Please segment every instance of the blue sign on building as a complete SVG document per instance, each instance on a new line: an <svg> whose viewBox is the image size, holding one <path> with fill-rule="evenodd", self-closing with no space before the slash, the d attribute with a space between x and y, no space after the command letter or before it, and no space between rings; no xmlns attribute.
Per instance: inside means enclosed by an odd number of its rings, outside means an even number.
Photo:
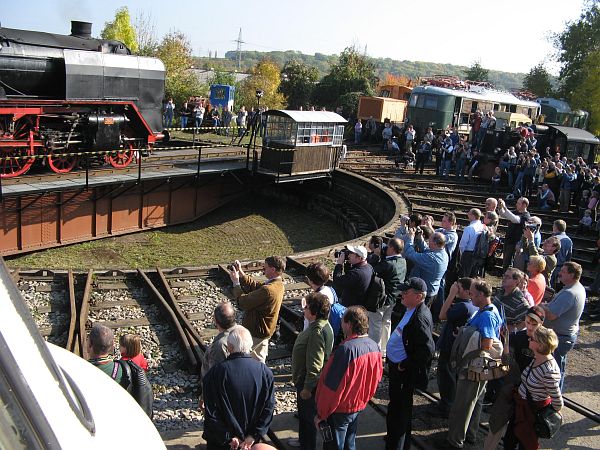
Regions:
<svg viewBox="0 0 600 450"><path fill-rule="evenodd" d="M210 88L210 103L212 107L220 107L222 108L226 106L231 110L232 110L234 103L235 87L228 85L222 85L212 85Z"/></svg>

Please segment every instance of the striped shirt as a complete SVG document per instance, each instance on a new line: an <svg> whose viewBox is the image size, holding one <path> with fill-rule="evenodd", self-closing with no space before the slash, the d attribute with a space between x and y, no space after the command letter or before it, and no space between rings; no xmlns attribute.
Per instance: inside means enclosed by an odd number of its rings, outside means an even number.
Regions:
<svg viewBox="0 0 600 450"><path fill-rule="evenodd" d="M563 401L559 386L560 378L560 369L553 357L537 366L533 366L534 361L521 373L521 383L518 390L519 394L523 399L527 399L527 390L533 401L542 401L550 397L554 409L559 410L563 405Z"/></svg>

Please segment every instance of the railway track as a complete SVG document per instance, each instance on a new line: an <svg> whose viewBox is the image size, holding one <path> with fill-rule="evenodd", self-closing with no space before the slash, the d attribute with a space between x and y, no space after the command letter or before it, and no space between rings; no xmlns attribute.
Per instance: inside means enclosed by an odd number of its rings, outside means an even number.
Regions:
<svg viewBox="0 0 600 450"><path fill-rule="evenodd" d="M376 156L371 163L368 158L360 159L361 163L344 163L348 169L354 170L363 176L373 178L392 189L405 198L410 210L416 213L432 215L436 222L440 221L445 211L450 210L456 214L458 226L463 227L468 225L467 211L472 207L478 207L483 210L486 198L493 196L504 196L509 192L502 192L494 194L489 193L486 185L456 182L452 176L450 180L436 179L426 176L406 172L400 173L390 162ZM568 233L574 244L573 260L580 263L584 269L583 281L588 284L592 281L595 268L590 265L596 250L596 240L588 235L577 235L573 232L579 220L575 213L560 214L539 210L534 206L529 209L532 215L538 215L542 220L542 234L544 238L551 234L553 221L559 217L566 221L568 226ZM498 228L502 236L506 230L506 222L501 220ZM430 167L427 172L434 174Z"/></svg>

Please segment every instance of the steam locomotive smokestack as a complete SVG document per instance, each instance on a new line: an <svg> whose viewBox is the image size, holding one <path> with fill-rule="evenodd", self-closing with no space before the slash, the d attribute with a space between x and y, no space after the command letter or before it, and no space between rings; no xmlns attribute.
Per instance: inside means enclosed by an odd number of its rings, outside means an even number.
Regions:
<svg viewBox="0 0 600 450"><path fill-rule="evenodd" d="M71 36L82 38L91 38L92 23L88 22L78 21L71 21Z"/></svg>

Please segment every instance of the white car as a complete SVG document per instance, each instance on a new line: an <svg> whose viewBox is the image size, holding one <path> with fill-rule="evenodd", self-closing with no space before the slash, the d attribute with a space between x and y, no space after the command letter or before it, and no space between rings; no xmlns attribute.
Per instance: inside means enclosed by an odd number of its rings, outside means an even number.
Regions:
<svg viewBox="0 0 600 450"><path fill-rule="evenodd" d="M152 422L131 396L117 383L97 368L75 355L43 340L3 261L0 263L0 448L15 449L87 449L126 448L165 449L162 439Z"/></svg>

